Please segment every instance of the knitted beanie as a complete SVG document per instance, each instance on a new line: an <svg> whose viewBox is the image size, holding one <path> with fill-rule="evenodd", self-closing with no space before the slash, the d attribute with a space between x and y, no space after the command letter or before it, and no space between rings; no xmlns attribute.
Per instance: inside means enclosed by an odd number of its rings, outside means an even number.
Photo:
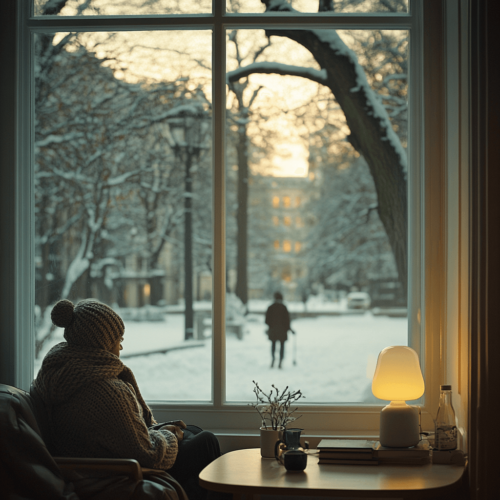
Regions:
<svg viewBox="0 0 500 500"><path fill-rule="evenodd" d="M54 325L65 329L64 336L69 345L83 347L98 348L110 351L109 350L120 340L124 333L124 324L120 316L116 313L108 306L96 300L88 299L80 301L76 306L69 300L64 299L56 303L51 312L51 318Z"/></svg>

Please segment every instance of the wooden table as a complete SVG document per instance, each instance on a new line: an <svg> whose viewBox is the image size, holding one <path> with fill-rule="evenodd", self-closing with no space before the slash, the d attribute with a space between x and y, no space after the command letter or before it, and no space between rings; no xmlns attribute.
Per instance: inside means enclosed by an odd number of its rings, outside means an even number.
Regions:
<svg viewBox="0 0 500 500"><path fill-rule="evenodd" d="M318 457L314 455L309 456L306 470L302 472L289 472L274 459L261 459L260 449L245 449L227 453L206 467L199 475L200 485L209 490L230 493L237 499L244 495L298 495L307 496L393 498L438 498L442 499L457 492L465 467L453 465L422 465L418 466L398 465L394 466L382 465L318 465Z"/></svg>

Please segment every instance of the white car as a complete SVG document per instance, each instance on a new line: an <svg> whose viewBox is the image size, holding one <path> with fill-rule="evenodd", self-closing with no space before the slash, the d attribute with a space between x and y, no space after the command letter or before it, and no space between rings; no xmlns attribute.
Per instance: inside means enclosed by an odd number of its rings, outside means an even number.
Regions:
<svg viewBox="0 0 500 500"><path fill-rule="evenodd" d="M369 309L371 301L369 294L365 292L352 292L347 295L347 309Z"/></svg>

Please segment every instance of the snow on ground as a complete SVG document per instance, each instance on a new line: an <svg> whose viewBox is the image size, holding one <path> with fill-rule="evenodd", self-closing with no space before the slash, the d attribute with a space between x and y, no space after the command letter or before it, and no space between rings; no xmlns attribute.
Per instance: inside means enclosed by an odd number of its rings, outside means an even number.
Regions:
<svg viewBox="0 0 500 500"><path fill-rule="evenodd" d="M266 390L273 384L282 389L287 385L294 389L301 389L306 398L305 403L343 403L369 401L370 381L379 351L390 345L407 345L407 318L392 318L381 316L373 316L369 312L361 315L320 316L293 320L292 326L296 332L295 336L289 333L289 339L285 347L285 361L282 369L271 368L270 342L265 334L266 328L262 314L250 313L247 317L243 339L239 340L235 335L228 333L226 343L226 393L228 401L254 401L252 380L257 381ZM195 347L158 354L122 359L134 372L143 395L147 400L196 401L207 401L211 399L211 339L206 339L202 347ZM126 326L122 354L149 351L171 346L184 344L183 335L184 318L182 314L167 314L165 322L125 322ZM51 345L63 341L62 330L58 329ZM36 372L50 346L45 346L35 368ZM279 356L279 344L275 355Z"/></svg>
<svg viewBox="0 0 500 500"><path fill-rule="evenodd" d="M378 354L383 348L392 345L407 345L407 318L373 317L370 312L360 316L321 316L294 320L292 326L297 335L289 334L289 340L285 345L285 359L283 369L271 368L270 342L265 334L263 317L256 317L257 322L247 324L249 332L241 342L232 335L227 341L227 397L229 401L253 400L252 387L252 379L265 388L275 384L279 389L288 385L293 389L300 389L306 397L306 402L357 402L364 401L366 388L370 385Z"/></svg>

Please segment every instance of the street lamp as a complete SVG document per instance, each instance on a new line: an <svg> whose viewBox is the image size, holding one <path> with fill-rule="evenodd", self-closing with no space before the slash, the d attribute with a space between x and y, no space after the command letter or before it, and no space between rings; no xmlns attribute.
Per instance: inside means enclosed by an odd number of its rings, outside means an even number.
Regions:
<svg viewBox="0 0 500 500"><path fill-rule="evenodd" d="M168 121L172 139L171 143L175 156L184 167L185 171L184 208L184 288L185 310L185 340L192 339L194 335L193 328L194 319L193 308L193 269L192 246L192 181L191 170L194 162L198 160L202 149L206 149L206 140L211 124L208 115L202 105L185 105L179 107L175 117Z"/></svg>

